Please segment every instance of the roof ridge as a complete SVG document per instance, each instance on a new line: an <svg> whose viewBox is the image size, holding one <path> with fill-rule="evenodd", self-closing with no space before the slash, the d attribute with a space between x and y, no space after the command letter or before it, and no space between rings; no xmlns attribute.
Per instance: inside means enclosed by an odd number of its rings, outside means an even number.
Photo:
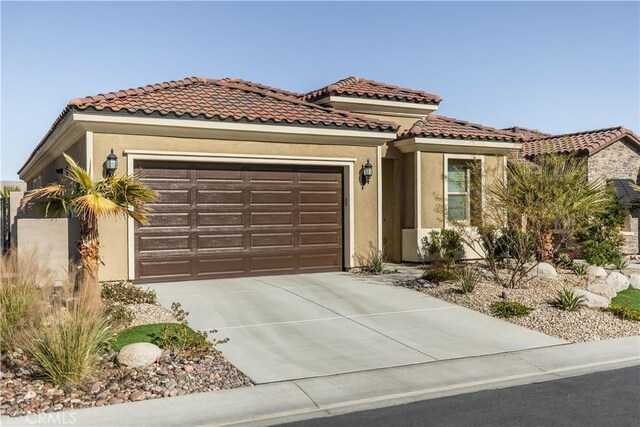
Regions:
<svg viewBox="0 0 640 427"><path fill-rule="evenodd" d="M354 114L348 111L325 107L296 97L292 97L280 94L276 92L272 92L253 87L235 83L219 79L213 79L209 81L215 84L249 92L251 92L283 101L290 102L314 109L318 109L327 112L333 112L341 115L345 117L351 117L363 122L373 122L386 125L390 125L394 130L399 127L397 123L384 121L365 117L361 115Z"/></svg>
<svg viewBox="0 0 640 427"><path fill-rule="evenodd" d="M513 132L498 128L484 125L478 123L470 122L465 120L453 118L445 116L433 114L429 114L431 115L426 116L426 119L432 118L445 119L445 120L459 123L470 126L476 127L479 129L490 130L509 135L513 135Z"/></svg>
<svg viewBox="0 0 640 427"><path fill-rule="evenodd" d="M625 133L632 133L631 131L623 126L616 126L612 127L596 129L574 132L559 134L554 134L546 136L539 138L534 137L527 140L528 141L538 141L546 139L568 137L587 134L594 133L606 132L619 130Z"/></svg>
<svg viewBox="0 0 640 427"><path fill-rule="evenodd" d="M235 77L226 77L221 79L207 79L209 82L215 80L219 80L227 82L243 84L254 87L259 88L257 89L263 88L271 91L289 95L295 98L298 98L303 95L303 94L287 90L280 88L259 83Z"/></svg>
<svg viewBox="0 0 640 427"><path fill-rule="evenodd" d="M206 83L208 79L204 77L193 76L178 80L165 81L135 88L123 89L105 93L100 93L96 95L83 97L84 98L72 98L67 104L68 107L75 107L86 103L97 102L104 100L109 100L117 98L124 98L128 96L138 95L168 88L178 87L182 87L197 83Z"/></svg>

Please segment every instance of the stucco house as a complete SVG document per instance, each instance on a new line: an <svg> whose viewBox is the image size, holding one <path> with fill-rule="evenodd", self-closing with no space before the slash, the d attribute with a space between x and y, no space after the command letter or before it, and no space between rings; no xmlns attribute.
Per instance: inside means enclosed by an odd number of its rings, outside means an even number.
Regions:
<svg viewBox="0 0 640 427"><path fill-rule="evenodd" d="M143 169L145 182L159 193L149 225L142 227L130 220L105 219L101 224L101 255L106 263L100 273L101 280L130 279L141 283L253 275L343 270L357 267L358 255L372 247L385 251L391 260L418 261L421 240L430 230L445 227L449 219L473 225L472 193L482 194L482 188L473 188L469 179L470 162L478 162L484 170L498 171L482 177L480 187L503 177L507 156L520 148L525 138L517 133L435 115L442 98L427 92L351 77L303 95L243 80L194 77L71 100L19 171L19 175L31 189L59 179L65 164L62 154L67 153L96 178L104 176L107 156L113 152L118 159L117 175Z"/></svg>
<svg viewBox="0 0 640 427"><path fill-rule="evenodd" d="M626 220L622 232L625 238L625 243L622 249L623 255L633 255L638 254L640 249L639 226L640 211L634 203L640 196L630 185L638 183L640 168L640 138L631 131L623 127L607 128L560 135L551 135L538 131L521 128L508 128L526 139L522 146L521 155L528 159L544 154L554 153L575 155L587 157L587 175L589 180L600 179L612 183L618 192L621 203L625 209Z"/></svg>

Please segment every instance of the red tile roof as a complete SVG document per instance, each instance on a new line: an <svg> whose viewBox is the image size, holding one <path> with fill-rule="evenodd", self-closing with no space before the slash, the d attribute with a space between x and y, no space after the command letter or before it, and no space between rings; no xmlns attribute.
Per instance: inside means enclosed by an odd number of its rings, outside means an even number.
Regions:
<svg viewBox="0 0 640 427"><path fill-rule="evenodd" d="M330 95L340 95L369 98L381 99L406 102L428 104L439 104L441 100L440 96L421 91L399 87L358 77L349 77L314 91L309 92L303 96L303 99L310 101L315 101Z"/></svg>
<svg viewBox="0 0 640 427"><path fill-rule="evenodd" d="M137 88L116 91L98 95L72 99L54 122L50 129L27 160L27 164L70 111L102 111L164 116L194 118L198 117L211 120L277 124L340 128L350 128L386 132L395 132L399 126L395 123L368 118L347 112L324 107L302 100L299 94L235 78L217 79L209 79L202 77L191 77L180 80L164 82Z"/></svg>
<svg viewBox="0 0 640 427"><path fill-rule="evenodd" d="M498 129L468 122L466 121L430 114L423 119L419 120L409 129L397 139L403 139L415 137L427 137L472 140L498 141L507 142L521 142L523 138L513 132Z"/></svg>
<svg viewBox="0 0 640 427"><path fill-rule="evenodd" d="M565 134L540 137L535 137L527 140L522 146L521 155L528 158L541 154L558 153L570 153L575 152L590 155L621 139L626 136L631 138L640 146L640 139L632 131L620 126L616 127L594 130Z"/></svg>

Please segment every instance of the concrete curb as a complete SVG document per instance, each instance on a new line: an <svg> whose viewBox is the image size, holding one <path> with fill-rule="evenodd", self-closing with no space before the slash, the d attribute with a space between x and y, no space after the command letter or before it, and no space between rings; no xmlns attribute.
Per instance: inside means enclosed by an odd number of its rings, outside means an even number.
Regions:
<svg viewBox="0 0 640 427"><path fill-rule="evenodd" d="M640 365L640 336L636 336L603 341L562 345L483 356L423 363L412 365L268 384L252 387L131 403L15 418L1 417L2 426L59 425L94 426L135 426L266 425L377 408L450 395L544 381L631 366Z"/></svg>

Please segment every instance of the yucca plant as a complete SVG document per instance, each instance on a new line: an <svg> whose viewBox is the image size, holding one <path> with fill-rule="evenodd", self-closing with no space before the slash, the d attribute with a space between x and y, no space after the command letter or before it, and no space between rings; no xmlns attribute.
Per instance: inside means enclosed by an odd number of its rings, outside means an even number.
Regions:
<svg viewBox="0 0 640 427"><path fill-rule="evenodd" d="M460 289L463 294L468 294L472 293L475 289L481 278L480 272L472 269L466 268L461 270L458 274L458 281L460 285Z"/></svg>
<svg viewBox="0 0 640 427"><path fill-rule="evenodd" d="M628 267L628 261L626 260L621 256L618 256L613 262L613 264L617 270L622 270Z"/></svg>
<svg viewBox="0 0 640 427"><path fill-rule="evenodd" d="M564 289L559 291L555 300L556 305L563 310L571 312L576 311L581 307L585 299L582 295L576 294L574 290L570 289Z"/></svg>
<svg viewBox="0 0 640 427"><path fill-rule="evenodd" d="M357 257L357 261L360 266L361 271L372 274L381 274L385 271L388 261L388 259L384 253L376 248L371 244L367 252Z"/></svg>
<svg viewBox="0 0 640 427"><path fill-rule="evenodd" d="M80 235L77 246L83 271L82 278L83 284L97 284L98 271L100 263L98 222L100 218L108 217L127 216L142 224L147 224L148 204L154 200L155 192L139 182L139 175L112 176L99 180L92 180L90 172L80 167L69 155L63 154L69 166L65 170L63 182L51 184L28 192L22 200L22 207L36 200L47 217L60 217L70 214L78 218L80 225Z"/></svg>
<svg viewBox="0 0 640 427"><path fill-rule="evenodd" d="M589 264L582 262L574 262L572 266L573 271L574 271L577 276L582 277L586 275L589 268Z"/></svg>

